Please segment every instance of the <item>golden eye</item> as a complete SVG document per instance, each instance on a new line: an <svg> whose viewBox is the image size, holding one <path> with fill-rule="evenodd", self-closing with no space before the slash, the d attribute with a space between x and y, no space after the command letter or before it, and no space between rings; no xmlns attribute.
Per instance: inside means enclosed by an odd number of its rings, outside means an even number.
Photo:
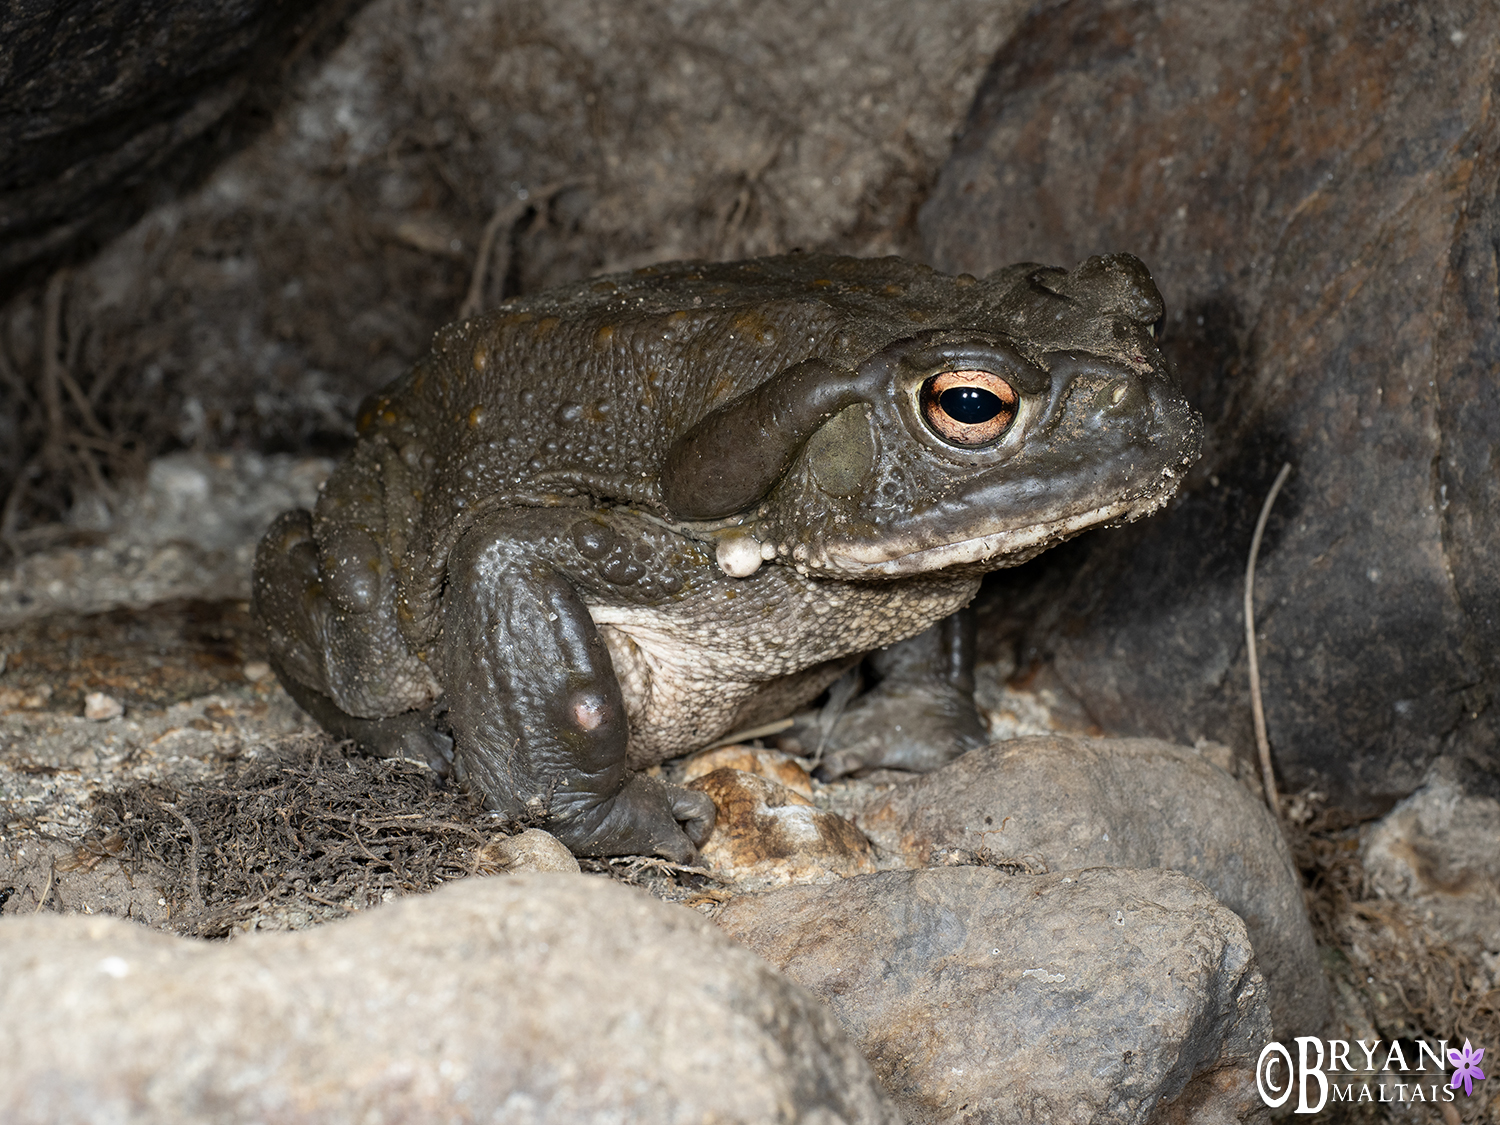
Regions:
<svg viewBox="0 0 1500 1125"><path fill-rule="evenodd" d="M990 444L1004 434L1016 416L1018 395L1009 383L993 373L980 370L942 372L930 378L923 384L920 394L921 413L928 426L943 440L957 446L971 448Z"/></svg>

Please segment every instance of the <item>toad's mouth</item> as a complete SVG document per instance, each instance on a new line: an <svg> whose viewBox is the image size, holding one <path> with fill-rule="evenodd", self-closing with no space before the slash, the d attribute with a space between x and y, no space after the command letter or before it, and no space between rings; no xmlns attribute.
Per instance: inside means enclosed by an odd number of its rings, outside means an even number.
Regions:
<svg viewBox="0 0 1500 1125"><path fill-rule="evenodd" d="M874 542L854 542L830 545L812 565L821 573L852 578L903 577L966 565L983 564L985 570L1023 564L1052 546L1092 528L1135 521L1161 508L1176 492L1180 477L1180 469L1165 469L1156 487L1086 510L1017 526L1007 527L948 542L925 546L900 537Z"/></svg>

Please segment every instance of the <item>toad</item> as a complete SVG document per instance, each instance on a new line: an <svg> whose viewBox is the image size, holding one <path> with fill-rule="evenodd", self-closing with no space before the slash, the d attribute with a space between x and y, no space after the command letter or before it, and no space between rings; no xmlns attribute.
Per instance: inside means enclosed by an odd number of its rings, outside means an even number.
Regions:
<svg viewBox="0 0 1500 1125"><path fill-rule="evenodd" d="M708 797L660 781L648 768L803 707L872 650L879 684L849 707L824 766L833 775L880 767L928 771L983 740L972 696L972 622L962 613L986 571L1017 564L1088 528L1130 521L1163 506L1200 450L1201 420L1182 397L1155 340L1164 305L1144 265L1127 254L1091 258L1071 270L1019 264L982 278L944 275L906 261L795 254L734 263L679 262L562 286L439 330L430 355L361 406L356 447L326 483L314 510L283 513L266 533L255 558L253 605L281 683L329 731L379 754L417 757L463 779L498 813L542 823L578 855L652 854L689 862L714 823Z"/></svg>

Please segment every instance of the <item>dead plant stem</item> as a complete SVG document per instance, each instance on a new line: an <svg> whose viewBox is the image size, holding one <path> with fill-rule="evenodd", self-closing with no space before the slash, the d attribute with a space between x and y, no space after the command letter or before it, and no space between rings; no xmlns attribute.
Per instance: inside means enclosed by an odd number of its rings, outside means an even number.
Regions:
<svg viewBox="0 0 1500 1125"><path fill-rule="evenodd" d="M43 908L52 889L55 879L56 869L55 862L49 866L48 878L33 914L39 914Z"/></svg>
<svg viewBox="0 0 1500 1125"><path fill-rule="evenodd" d="M463 320L483 312L485 284L492 273L503 283L505 274L509 272L509 252L504 256L504 268L491 271L490 266L497 239L502 231L509 233L530 211L547 206L552 197L578 182L573 180L562 180L549 183L527 193L525 198L501 196L482 232L468 290L458 312L458 318Z"/></svg>
<svg viewBox="0 0 1500 1125"><path fill-rule="evenodd" d="M1249 681L1254 729L1266 801L1277 821L1281 820L1281 814L1264 714L1257 650L1254 616L1254 582L1257 559L1264 531L1272 506L1292 467L1289 462L1283 464L1263 503L1255 529L1247 563L1244 599L1244 615L1249 672Z"/></svg>
<svg viewBox="0 0 1500 1125"><path fill-rule="evenodd" d="M187 859L187 864L190 881L190 892L195 909L200 916L206 913L207 908L201 893L199 877L199 863L201 844L199 832L191 820L171 805L164 802L159 802L160 806L181 821L188 831L191 841Z"/></svg>

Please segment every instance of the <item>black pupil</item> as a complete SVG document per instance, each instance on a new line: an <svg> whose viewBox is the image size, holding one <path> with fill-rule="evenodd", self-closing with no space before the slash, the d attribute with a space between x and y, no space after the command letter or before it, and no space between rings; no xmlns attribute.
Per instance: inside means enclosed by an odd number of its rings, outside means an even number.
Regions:
<svg viewBox="0 0 1500 1125"><path fill-rule="evenodd" d="M983 388L971 385L952 387L943 391L939 397L939 404L944 413L957 422L967 425L977 425L993 419L1003 411L1005 405L998 396Z"/></svg>

